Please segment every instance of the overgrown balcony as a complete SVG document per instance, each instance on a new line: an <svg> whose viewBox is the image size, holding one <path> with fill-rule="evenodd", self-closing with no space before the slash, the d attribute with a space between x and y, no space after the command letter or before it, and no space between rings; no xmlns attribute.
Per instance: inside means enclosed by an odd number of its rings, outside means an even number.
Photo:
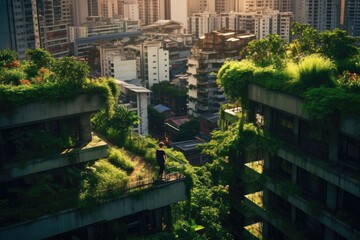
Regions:
<svg viewBox="0 0 360 240"><path fill-rule="evenodd" d="M245 206L249 208L264 219L266 221L277 227L289 237L291 237L291 239L306 239L303 233L299 231L293 226L277 214L277 213L265 208L264 206L263 199L263 193L261 192L257 192L255 193L249 194L245 196L244 201Z"/></svg>
<svg viewBox="0 0 360 240"><path fill-rule="evenodd" d="M319 220L320 222L329 228L337 232L343 236L347 239L358 239L360 236L360 231L357 223L358 219L356 220L352 217L348 215L346 216L339 213L342 211L337 211L337 213L325 209L325 204L315 200L312 200L307 197L303 197L299 194L299 190L294 190L294 186L297 189L295 185L292 187L287 186L286 188L273 178L269 179L265 183L266 188L270 190L288 201L288 202L312 217ZM355 221L351 221L352 218Z"/></svg>
<svg viewBox="0 0 360 240"><path fill-rule="evenodd" d="M92 134L92 141L76 146L64 149L63 151L59 153L46 156L42 155L42 156L38 158L34 158L26 161L15 162L3 165L2 169L0 171L0 182L12 180L16 178L31 174L37 173L49 170L87 162L92 161L107 157L108 145L104 141L94 134Z"/></svg>
<svg viewBox="0 0 360 240"><path fill-rule="evenodd" d="M160 183L145 179L129 182L126 188L121 191L121 197L116 197L117 193L110 193L115 196L89 209L74 208L21 223L0 229L0 239L42 239L100 222L109 221L146 210L156 209L186 200L187 195L186 190L185 178L181 175L173 173L167 175L164 182ZM110 188L108 191L112 191Z"/></svg>

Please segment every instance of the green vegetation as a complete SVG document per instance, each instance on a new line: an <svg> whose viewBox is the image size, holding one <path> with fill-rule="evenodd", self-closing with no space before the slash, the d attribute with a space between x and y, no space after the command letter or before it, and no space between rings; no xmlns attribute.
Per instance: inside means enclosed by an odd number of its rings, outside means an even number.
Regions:
<svg viewBox="0 0 360 240"><path fill-rule="evenodd" d="M181 115L186 114L186 112L187 106L186 108L187 100L187 89L173 85L167 81L163 81L161 82L153 85L151 89L153 92L154 98L154 103L157 104L161 104L166 105L172 109L177 115Z"/></svg>
<svg viewBox="0 0 360 240"><path fill-rule="evenodd" d="M93 126L95 131L99 132L99 133L104 135L111 141L119 145L119 146L123 146L133 126L138 123L139 119L135 112L128 110L126 107L117 105L113 109L113 114L110 115L106 110L102 110L98 113L93 116L92 121Z"/></svg>
<svg viewBox="0 0 360 240"><path fill-rule="evenodd" d="M58 59L54 59L49 53L41 49L35 49L26 51L28 59L20 62L16 59L17 54L9 50L4 50L0 51L0 110L10 115L14 110L18 106L33 102L48 102L69 101L81 94L85 94L89 96L98 95L106 104L106 110L112 115L112 109L116 102L118 92L114 91L115 82L110 79L101 79L91 80L86 78L89 71L88 66L83 62L78 61L74 58L68 57Z"/></svg>
<svg viewBox="0 0 360 240"><path fill-rule="evenodd" d="M86 167L86 168L82 173L83 178L80 183L79 206L82 207L88 207L116 197L119 197L123 195L128 181L129 180L126 172L120 169L113 165L107 160L100 160Z"/></svg>
<svg viewBox="0 0 360 240"><path fill-rule="evenodd" d="M287 45L281 39L271 36L259 41L251 42L243 53L247 60L226 62L218 72L218 83L224 90L229 97L235 101L239 101L245 112L248 107L247 87L249 83L254 83L269 89L286 93L300 97L304 100L303 107L312 118L325 121L334 115L340 114L359 113L358 105L360 98L358 94L360 81L358 74L360 70L360 54L359 49L356 45L357 39L346 35L345 31L337 29L319 33L310 26L295 24L292 32L300 37Z"/></svg>
<svg viewBox="0 0 360 240"><path fill-rule="evenodd" d="M136 164L131 161L131 157L127 155L127 154L123 149L111 148L110 147L108 158L111 163L116 166L122 169L123 169L129 173L131 173L134 169L135 165Z"/></svg>

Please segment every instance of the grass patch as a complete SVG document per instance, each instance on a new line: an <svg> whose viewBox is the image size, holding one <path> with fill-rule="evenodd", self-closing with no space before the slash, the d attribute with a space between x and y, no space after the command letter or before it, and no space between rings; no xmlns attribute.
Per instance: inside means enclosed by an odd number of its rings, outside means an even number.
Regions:
<svg viewBox="0 0 360 240"><path fill-rule="evenodd" d="M112 147L109 149L108 156L108 160L114 165L124 170L129 174L129 173L133 172L133 171L135 167L135 163L131 161L131 158L124 149L120 149Z"/></svg>

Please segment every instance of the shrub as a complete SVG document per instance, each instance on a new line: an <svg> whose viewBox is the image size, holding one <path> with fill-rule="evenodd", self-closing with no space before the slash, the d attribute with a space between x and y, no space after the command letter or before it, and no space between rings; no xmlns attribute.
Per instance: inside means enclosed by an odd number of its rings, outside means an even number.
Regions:
<svg viewBox="0 0 360 240"><path fill-rule="evenodd" d="M134 169L135 165L131 160L130 156L122 149L119 149L112 147L109 150L109 154L108 159L112 164L124 170L129 173L131 173Z"/></svg>
<svg viewBox="0 0 360 240"><path fill-rule="evenodd" d="M90 207L97 203L102 202L110 198L117 197L121 196L125 189L129 179L125 171L117 168L106 160L103 159L96 162L92 165L87 167L86 171L83 173L83 177L82 181L80 185L79 206L82 207Z"/></svg>
<svg viewBox="0 0 360 240"><path fill-rule="evenodd" d="M300 86L305 90L309 88L324 86L331 87L335 87L334 75L336 68L334 63L330 59L318 54L314 54L307 56L300 60L299 64L299 76Z"/></svg>
<svg viewBox="0 0 360 240"><path fill-rule="evenodd" d="M0 78L0 84L18 85L21 84L21 80L25 80L27 77L27 75L22 71L16 68L13 68L2 71Z"/></svg>

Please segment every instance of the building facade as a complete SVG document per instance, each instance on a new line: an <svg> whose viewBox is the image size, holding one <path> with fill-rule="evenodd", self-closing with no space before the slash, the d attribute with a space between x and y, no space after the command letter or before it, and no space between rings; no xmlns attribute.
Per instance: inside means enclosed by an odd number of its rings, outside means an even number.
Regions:
<svg viewBox="0 0 360 240"><path fill-rule="evenodd" d="M144 86L150 89L153 85L162 81L170 81L170 70L169 55L169 51L164 49L160 41L146 41L140 45L140 53L141 65L142 77L144 81Z"/></svg>
<svg viewBox="0 0 360 240"><path fill-rule="evenodd" d="M33 16L37 16L37 21L34 21L34 26L38 24L39 32L39 41L36 41L36 47L45 49L51 53L55 57L59 57L68 56L70 53L69 32L68 28L72 23L71 11L71 7L70 0L50 1L52 0L33 0L33 4L37 4L33 8Z"/></svg>
<svg viewBox="0 0 360 240"><path fill-rule="evenodd" d="M349 116L340 118L336 125L330 118L328 122L316 123L301 108L302 100L294 96L266 89L257 85L250 84L249 88L250 112L255 114L248 117L253 120L253 124L258 124L264 131L277 139L281 142L278 149L273 155L262 151L247 152L243 157L242 166L237 167L241 173L231 189L232 194L233 222L242 222L244 229L243 234L251 233L264 238L283 239L358 239L360 235L360 228L359 224L360 209L356 203L360 201L360 186L356 178L359 169L360 151L360 123L358 116ZM260 185L254 184L258 181Z"/></svg>
<svg viewBox="0 0 360 240"><path fill-rule="evenodd" d="M124 81L116 80L116 81L120 88L121 93L120 100L121 104L127 107L130 111L134 111L141 121L133 128L133 131L143 136L148 136L148 114L149 96L151 92L150 90L143 87L132 84Z"/></svg>
<svg viewBox="0 0 360 240"><path fill-rule="evenodd" d="M162 16L161 11L161 0L138 0L139 10L139 17L141 21L141 25L148 25L153 23L159 20L164 19L165 16Z"/></svg>
<svg viewBox="0 0 360 240"><path fill-rule="evenodd" d="M33 23L36 22L37 24L37 15L33 15L33 12L36 8L36 3L30 0L6 0L0 2L0 13L2 21L0 28L1 39L0 44L0 49L11 49L17 52L20 58L25 58L25 51L30 48L34 48L40 45L39 37L39 28Z"/></svg>
<svg viewBox="0 0 360 240"><path fill-rule="evenodd" d="M355 0L346 0L344 6L344 20L343 27L347 32L349 35L356 36L360 36L360 2Z"/></svg>
<svg viewBox="0 0 360 240"><path fill-rule="evenodd" d="M309 24L319 31L331 30L335 28L340 28L340 22L341 8L340 1L336 0L305 0L303 1L294 1L294 6L293 10L294 16L294 21L304 24Z"/></svg>
<svg viewBox="0 0 360 240"><path fill-rule="evenodd" d="M245 35L237 34L232 31L229 30L225 31L215 31L205 34L191 50L191 54L188 59L188 72L189 76L188 81L188 114L195 117L199 117L204 114L209 113L218 113L221 104L226 102L224 93L218 86L216 82L216 73L227 59L240 59L240 52L251 40L255 39L255 35Z"/></svg>
<svg viewBox="0 0 360 240"><path fill-rule="evenodd" d="M188 28L189 33L193 34L196 38L200 38L200 37L204 36L205 33L208 33L217 29L217 16L216 12L199 12L191 15L188 19Z"/></svg>

